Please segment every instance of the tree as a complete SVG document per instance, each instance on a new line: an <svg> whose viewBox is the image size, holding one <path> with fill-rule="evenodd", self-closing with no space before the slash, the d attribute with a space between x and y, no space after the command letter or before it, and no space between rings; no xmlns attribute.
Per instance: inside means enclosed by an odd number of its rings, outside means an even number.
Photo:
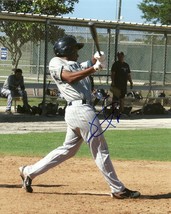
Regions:
<svg viewBox="0 0 171 214"><path fill-rule="evenodd" d="M171 0L143 0L142 3L138 4L138 8L142 11L144 15L141 17L147 20L145 21L152 21L153 24L159 23L167 25L171 24Z"/></svg>
<svg viewBox="0 0 171 214"><path fill-rule="evenodd" d="M45 39L45 25L43 24L30 22L10 21L0 21L0 32L4 32L2 36L0 36L0 41L3 45L3 46L7 48L11 54L12 62L12 67L17 67L22 54L21 48L29 41L36 43L40 41ZM69 13L74 11L74 3L78 3L79 0L26 0L10 0L8 1L4 0L0 0L0 12L4 11L14 12L31 13L35 14L56 15L60 15ZM59 26L51 26L48 30L49 39L52 43L59 37L64 34L64 30L59 28Z"/></svg>

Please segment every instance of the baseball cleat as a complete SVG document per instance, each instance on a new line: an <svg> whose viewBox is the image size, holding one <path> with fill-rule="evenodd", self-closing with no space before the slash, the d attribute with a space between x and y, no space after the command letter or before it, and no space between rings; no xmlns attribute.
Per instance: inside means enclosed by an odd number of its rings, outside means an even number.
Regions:
<svg viewBox="0 0 171 214"><path fill-rule="evenodd" d="M21 166L23 167L19 167L20 175L20 176L22 180L22 189L23 187L26 191L27 192L32 193L33 191L32 186L31 188L32 181L30 177L29 176L25 176L24 174L24 170L25 166Z"/></svg>
<svg viewBox="0 0 171 214"><path fill-rule="evenodd" d="M139 193L141 192L135 191L130 190L126 188L121 192L117 193L113 193L112 192L111 197L115 198L114 197L118 199L134 198L138 198L141 194Z"/></svg>

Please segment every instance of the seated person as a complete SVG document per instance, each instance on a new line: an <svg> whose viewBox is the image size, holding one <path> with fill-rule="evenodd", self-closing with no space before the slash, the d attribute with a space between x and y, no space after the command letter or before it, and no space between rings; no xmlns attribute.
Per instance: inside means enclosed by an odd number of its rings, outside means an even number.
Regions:
<svg viewBox="0 0 171 214"><path fill-rule="evenodd" d="M14 73L8 76L8 77L5 81L1 90L1 95L5 97L7 97L7 101L6 112L7 114L11 114L11 110L12 102L13 97L22 97L23 101L23 104L26 110L28 110L30 109L30 105L29 107L27 97L27 92L25 91L24 80L23 76L22 75L22 70L18 68L14 69L13 70ZM19 89L20 86L20 91Z"/></svg>

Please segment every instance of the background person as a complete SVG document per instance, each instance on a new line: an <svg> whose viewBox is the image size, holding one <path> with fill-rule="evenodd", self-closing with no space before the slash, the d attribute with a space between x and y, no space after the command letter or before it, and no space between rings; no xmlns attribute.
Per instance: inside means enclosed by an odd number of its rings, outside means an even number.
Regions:
<svg viewBox="0 0 171 214"><path fill-rule="evenodd" d="M130 89L134 88L133 87L133 82L131 77L131 73L129 65L124 60L124 53L122 52L118 52L117 55L118 59L117 61L113 63L111 70L111 82L112 80L111 87L111 92L113 89L113 101L116 101L114 100L119 99L120 107L120 112L123 113L124 111L124 100L125 96L127 93L127 83L129 80L130 84ZM116 91L116 95L115 93Z"/></svg>
<svg viewBox="0 0 171 214"><path fill-rule="evenodd" d="M22 70L18 68L14 69L13 70L14 73L8 76L8 77L5 81L1 90L1 92L2 96L7 97L7 100L6 113L11 114L11 109L13 97L22 97L23 103L24 106L26 110L29 110L30 108L28 104L27 93L25 90L24 81L24 79L22 75Z"/></svg>

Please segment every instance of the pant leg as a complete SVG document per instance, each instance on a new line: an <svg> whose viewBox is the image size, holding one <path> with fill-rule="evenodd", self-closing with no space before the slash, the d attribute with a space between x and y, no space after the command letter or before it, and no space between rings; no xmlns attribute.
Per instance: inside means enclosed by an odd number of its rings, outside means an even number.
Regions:
<svg viewBox="0 0 171 214"><path fill-rule="evenodd" d="M7 96L7 103L6 110L11 110L12 102L12 97L11 90L7 89L2 89L1 92L1 94L5 96L6 98Z"/></svg>
<svg viewBox="0 0 171 214"><path fill-rule="evenodd" d="M105 139L103 133L99 120L94 111L90 106L86 105L81 105L83 106L66 107L71 109L70 110L69 112L67 108L66 115L67 123L74 129L77 127L79 127L81 135L84 140L88 144L93 157L97 166L102 173L109 186L110 187L112 192L118 192L122 191L125 187L123 183L119 180L117 176L109 155L108 147Z"/></svg>
<svg viewBox="0 0 171 214"><path fill-rule="evenodd" d="M52 151L42 159L36 163L32 165L26 167L24 173L30 176L31 179L33 179L37 176L43 173L44 173L53 167L57 166L58 165L68 159L74 156L80 147L82 143L83 140L80 135L76 133L72 130L69 128L68 127L64 144L61 146L57 148Z"/></svg>
<svg viewBox="0 0 171 214"><path fill-rule="evenodd" d="M23 105L26 107L28 107L28 101L27 92L25 91L19 91L20 96L22 96L23 101Z"/></svg>
<svg viewBox="0 0 171 214"><path fill-rule="evenodd" d="M123 113L124 111L124 98L120 98L120 112Z"/></svg>
<svg viewBox="0 0 171 214"><path fill-rule="evenodd" d="M97 116L95 120L93 120L93 127L95 124L95 129L94 129L90 127L89 135L88 140L89 140L88 144L92 155L94 159L97 166L103 175L108 184L111 189L111 192L118 192L122 191L125 187L124 185L118 178L111 160L107 144L103 134L103 131L99 122L99 118L98 120Z"/></svg>
<svg viewBox="0 0 171 214"><path fill-rule="evenodd" d="M124 185L118 178L109 155L108 147L105 140L103 135L98 136L100 137L94 137L92 141L89 143L89 147L92 155L94 159L97 166L103 175L106 181L111 189L111 192L119 192L123 190L125 188Z"/></svg>

